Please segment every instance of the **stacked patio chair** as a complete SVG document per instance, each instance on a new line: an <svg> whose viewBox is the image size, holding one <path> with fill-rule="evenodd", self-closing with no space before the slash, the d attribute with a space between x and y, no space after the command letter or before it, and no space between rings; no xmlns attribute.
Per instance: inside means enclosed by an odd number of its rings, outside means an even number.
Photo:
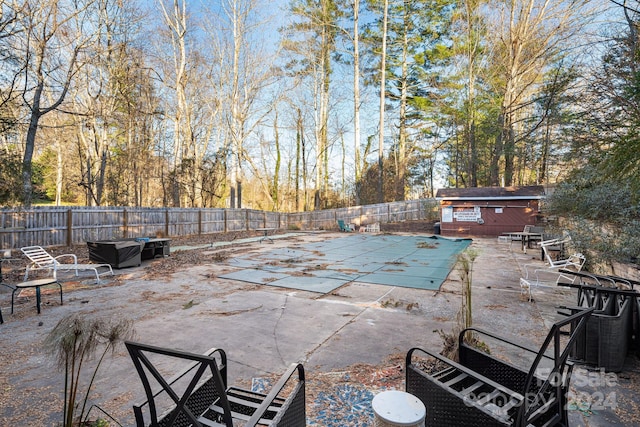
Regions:
<svg viewBox="0 0 640 427"><path fill-rule="evenodd" d="M636 307L639 295L635 290L627 288L632 282L623 278L566 270L564 274L573 276L578 279L577 283L560 283L560 285L577 289L577 297L576 306L564 307L565 313L570 314L588 307L594 308L594 312L588 321L587 325L577 340L571 356L575 359L609 372L618 372L623 369L626 356L631 348L637 347L638 327L639 318L634 320L633 312L639 313Z"/></svg>
<svg viewBox="0 0 640 427"><path fill-rule="evenodd" d="M584 327L594 308L587 308L557 322L553 325L541 347L537 350L517 344L489 332L474 328L464 329L459 336L458 363L439 354L420 348L411 348L406 357L406 391L418 397L426 407L426 426L486 427L493 426L568 426L567 401L572 364L568 362L569 352ZM526 358L532 361L526 368L504 360L510 355L515 360ZM480 340L489 346L491 354L481 350L475 345ZM496 348L504 349L505 353L495 357Z"/></svg>
<svg viewBox="0 0 640 427"><path fill-rule="evenodd" d="M582 254L577 252L563 258L559 259L553 257L550 249L553 247L564 247L571 242L570 236L562 239L554 239L540 242L540 247L544 254L544 259L547 265L543 268L535 268L534 273L536 276L536 283L538 283L538 273L544 271L555 272L558 276L556 280L556 285L562 279L572 279L564 274L559 270L566 270L570 269L574 271L581 271L586 261L586 257ZM526 279L529 279L528 269L532 267L531 265L525 265Z"/></svg>
<svg viewBox="0 0 640 427"><path fill-rule="evenodd" d="M372 224L366 225L364 232L380 233L380 223L378 222Z"/></svg>
<svg viewBox="0 0 640 427"><path fill-rule="evenodd" d="M524 264L525 277L520 278L521 293L531 301L532 299L531 287L540 285L539 272L546 272L557 275L555 283L557 286L561 280L575 280L574 276L565 274L563 271L573 271L580 272L583 268L587 258L581 253L575 253L562 259L558 259L552 255L551 248L560 247L563 251L571 241L571 237L567 235L559 239L544 240L539 243L543 254L543 259L546 264L543 268L537 264ZM531 271L535 277L535 282L530 275Z"/></svg>

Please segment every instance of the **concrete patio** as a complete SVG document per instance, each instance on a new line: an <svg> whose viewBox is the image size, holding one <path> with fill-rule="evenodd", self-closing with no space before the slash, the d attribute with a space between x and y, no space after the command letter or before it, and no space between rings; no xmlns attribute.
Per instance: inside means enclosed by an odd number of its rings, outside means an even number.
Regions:
<svg viewBox="0 0 640 427"><path fill-rule="evenodd" d="M65 282L64 305L60 306L55 294L44 295L42 314L37 315L33 298L16 306L16 314L10 315L10 293L0 289L0 302L6 323L0 326L3 352L0 364L3 374L0 380L0 425L31 425L54 426L61 419L63 378L48 355L41 351L42 341L59 320L69 313L78 312L99 316L131 318L134 322L138 341L200 353L211 347L223 347L229 358L230 383L251 384L252 379L267 378L280 373L292 362L304 362L310 389L307 399L308 425L367 425L370 414L363 414L350 424L321 417L318 403L322 385L329 375L343 376L355 367L367 366L371 372L396 371L396 378L384 387L403 387L398 363L409 348L416 346L439 350L443 343L437 331L450 332L454 326L461 301L461 283L457 270L452 272L438 291L381 285L357 281L348 282L327 294L255 284L219 277L237 271L233 260L278 249L298 250L304 245L344 236L336 233L318 232L274 236L273 243L251 239L218 244L172 247L172 257L151 261L135 268L116 270L116 278L98 285ZM470 247L479 254L473 269L473 313L475 326L499 332L521 343L538 346L557 317L556 306L575 303L574 290L554 287L535 287L532 303L521 297L519 279L524 273L523 264L540 263L538 251L522 252L518 246L492 239L474 239ZM629 357L625 371L615 376L615 384L604 385L596 376L573 387L577 397L570 412L571 426L638 426L638 383L640 368L636 357ZM132 403L142 400L142 387L125 350L121 348L102 365L91 399L125 426L133 425ZM373 394L381 389L378 385L363 384Z"/></svg>

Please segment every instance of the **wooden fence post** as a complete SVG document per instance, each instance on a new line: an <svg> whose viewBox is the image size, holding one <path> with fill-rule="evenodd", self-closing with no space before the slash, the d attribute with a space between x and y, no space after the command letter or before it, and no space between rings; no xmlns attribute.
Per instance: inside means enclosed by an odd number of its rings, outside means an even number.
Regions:
<svg viewBox="0 0 640 427"><path fill-rule="evenodd" d="M123 209L123 229L122 234L124 239L126 239L128 236L128 213L126 209L127 208Z"/></svg>
<svg viewBox="0 0 640 427"><path fill-rule="evenodd" d="M228 231L228 213L227 209L224 209L223 212L223 230L226 234Z"/></svg>
<svg viewBox="0 0 640 427"><path fill-rule="evenodd" d="M245 209L245 230L248 231L249 231L250 220L249 215L250 217L249 210L247 209Z"/></svg>
<svg viewBox="0 0 640 427"><path fill-rule="evenodd" d="M198 235L202 235L202 209L199 209L198 212Z"/></svg>
<svg viewBox="0 0 640 427"><path fill-rule="evenodd" d="M68 209L70 210L67 210L67 230L66 243L68 247L72 246L73 242L73 218L72 209Z"/></svg>
<svg viewBox="0 0 640 427"><path fill-rule="evenodd" d="M165 214L165 236L163 237L169 237L169 222L170 218L169 209L166 209Z"/></svg>

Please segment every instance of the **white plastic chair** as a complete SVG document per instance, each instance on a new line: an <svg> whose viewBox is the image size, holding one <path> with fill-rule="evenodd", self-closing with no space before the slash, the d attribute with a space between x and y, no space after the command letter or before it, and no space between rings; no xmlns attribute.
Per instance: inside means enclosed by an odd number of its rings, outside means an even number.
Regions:
<svg viewBox="0 0 640 427"><path fill-rule="evenodd" d="M57 280L57 271L74 271L77 277L79 270L91 270L95 273L97 283L100 283L100 276L107 274L114 274L110 264L78 264L76 254L65 254L54 257L47 252L46 250L39 246L28 246L20 249L31 262L26 268L24 279L26 282L30 271L43 270L52 270L53 278ZM57 260L65 257L71 259L72 263L62 263ZM99 272L98 269L104 269L105 271Z"/></svg>
<svg viewBox="0 0 640 427"><path fill-rule="evenodd" d="M365 232L370 232L379 233L380 231L380 224L379 222L375 222L377 223L370 224L365 227Z"/></svg>

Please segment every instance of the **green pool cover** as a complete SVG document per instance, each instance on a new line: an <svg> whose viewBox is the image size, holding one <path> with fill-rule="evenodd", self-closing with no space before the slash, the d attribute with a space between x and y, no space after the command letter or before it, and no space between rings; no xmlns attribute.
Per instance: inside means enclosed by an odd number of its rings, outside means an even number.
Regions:
<svg viewBox="0 0 640 427"><path fill-rule="evenodd" d="M349 282L361 282L392 286L435 290L439 289L456 262L457 254L464 250L471 243L471 239L449 239L437 236L373 235L359 233L343 237L289 248L282 248L262 253L228 260L230 266L236 266L238 270L219 276L224 278L259 284L289 288L322 293L327 293Z"/></svg>

